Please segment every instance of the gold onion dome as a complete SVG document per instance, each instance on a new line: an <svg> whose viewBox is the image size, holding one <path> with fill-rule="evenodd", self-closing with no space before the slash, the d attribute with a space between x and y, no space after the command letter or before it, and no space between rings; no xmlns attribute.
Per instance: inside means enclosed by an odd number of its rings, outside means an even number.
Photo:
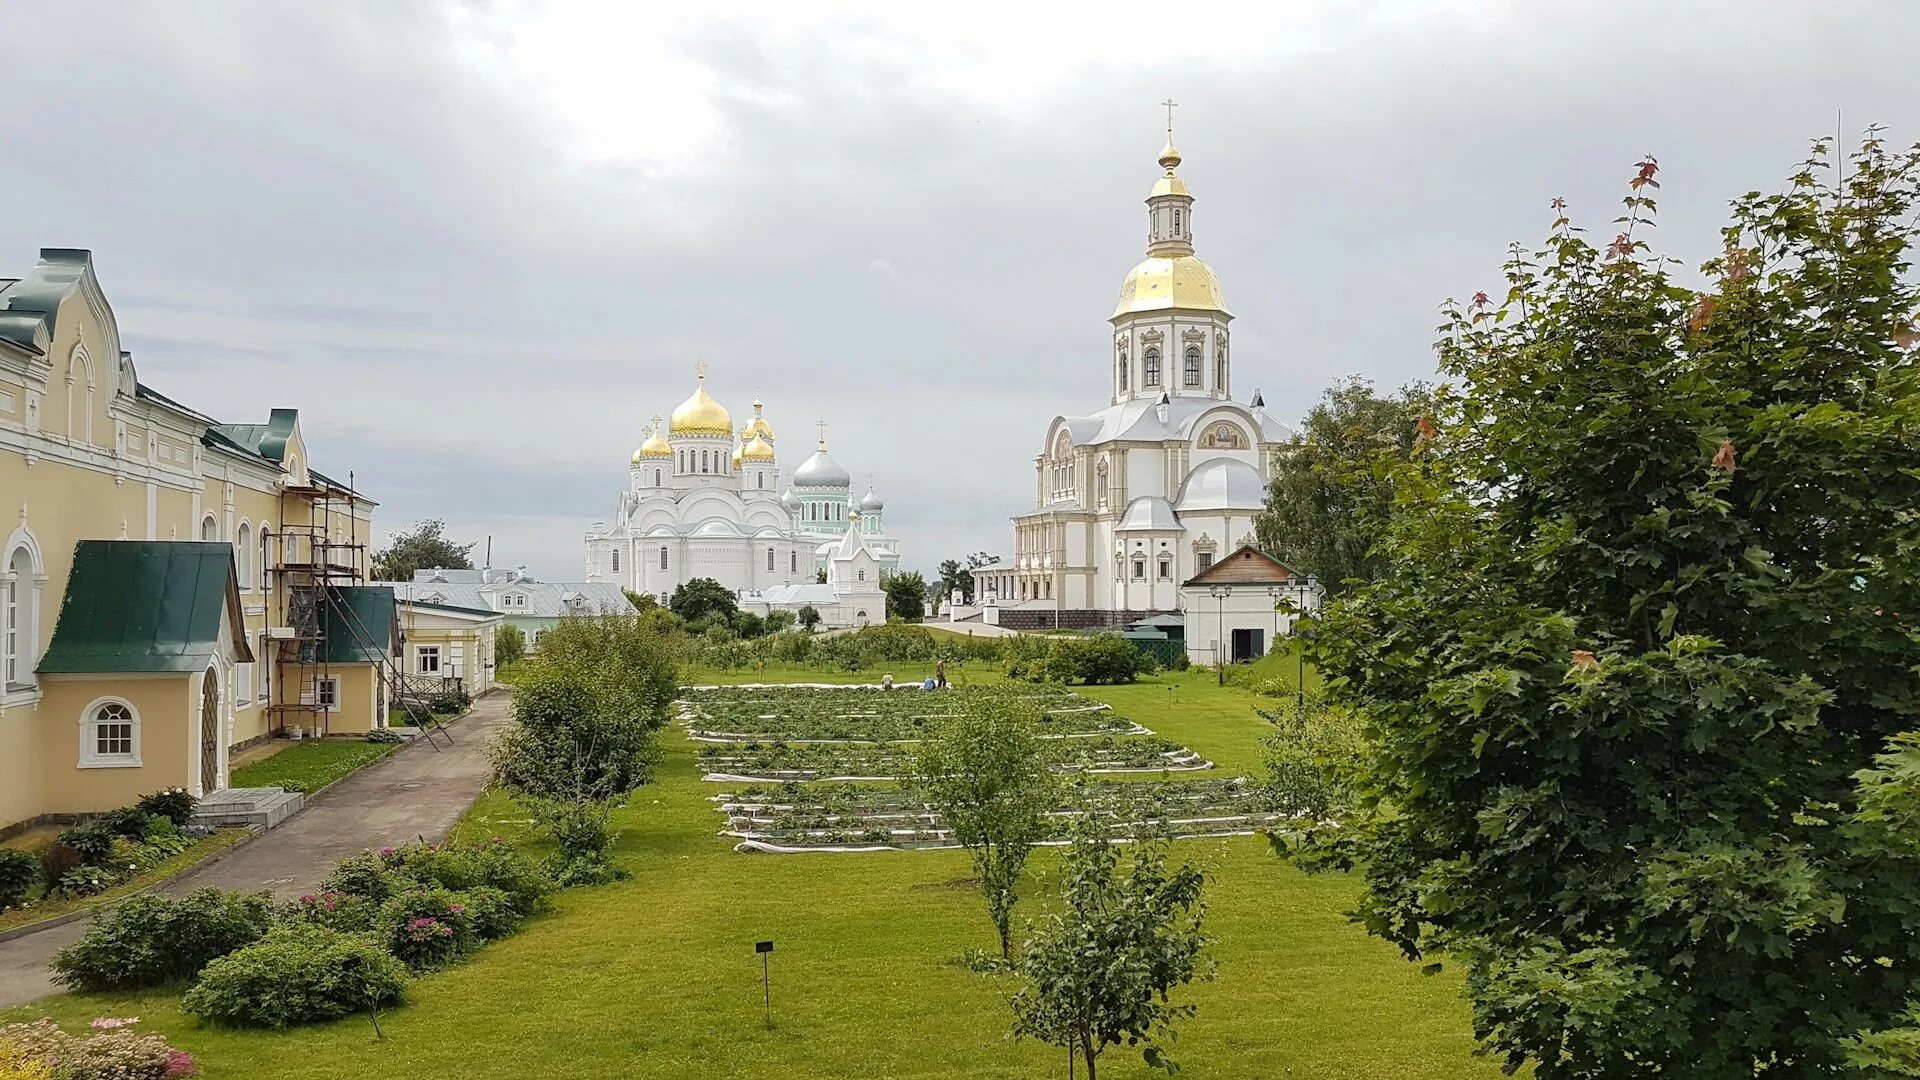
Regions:
<svg viewBox="0 0 1920 1080"><path fill-rule="evenodd" d="M669 445L660 435L661 418L656 415L653 419L653 425L642 444L632 455L632 461L636 463L646 459L668 459L672 457L672 451Z"/></svg>
<svg viewBox="0 0 1920 1080"><path fill-rule="evenodd" d="M1111 317L1157 310L1215 311L1230 314L1225 305L1220 283L1213 270L1196 256L1183 255L1172 257L1148 257L1131 269L1123 283L1118 301Z"/></svg>
<svg viewBox="0 0 1920 1080"><path fill-rule="evenodd" d="M754 412L753 418L742 430L742 436L747 437L756 435L771 443L775 438L774 431L763 415L763 403L757 396L752 404Z"/></svg>
<svg viewBox="0 0 1920 1080"><path fill-rule="evenodd" d="M1172 142L1171 133L1169 133L1167 140L1158 158L1158 163L1170 173L1182 163L1182 156Z"/></svg>
<svg viewBox="0 0 1920 1080"><path fill-rule="evenodd" d="M774 461L774 450L771 444L756 433L749 440L738 452L739 457L748 461Z"/></svg>
<svg viewBox="0 0 1920 1080"><path fill-rule="evenodd" d="M705 375L703 370L699 376L699 382L693 394L671 413L669 432L675 435L710 435L731 436L733 432L730 413L707 393L704 383Z"/></svg>
<svg viewBox="0 0 1920 1080"><path fill-rule="evenodd" d="M731 464L736 470L741 466L743 454L742 447L736 446L733 450L731 456Z"/></svg>

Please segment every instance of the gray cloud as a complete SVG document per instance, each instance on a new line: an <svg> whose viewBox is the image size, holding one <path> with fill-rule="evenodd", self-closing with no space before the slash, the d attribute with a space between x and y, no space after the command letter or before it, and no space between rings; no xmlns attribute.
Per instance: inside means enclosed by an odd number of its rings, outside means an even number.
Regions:
<svg viewBox="0 0 1920 1080"><path fill-rule="evenodd" d="M1020 99L968 92L871 18L776 31L751 18L715 18L672 43L702 74L717 137L694 161L581 157L551 102L474 64L513 11L364 3L43 4L10 13L17 49L0 77L13 122L0 174L0 254L21 269L40 245L90 246L145 380L207 412L242 420L296 404L326 470L355 473L382 504L382 529L437 515L469 538L495 534L495 559L559 577L579 572L578 532L609 512L644 422L686 396L694 359L711 360L713 391L738 414L760 392L791 467L825 416L836 457L878 483L912 566L1007 542L1006 519L1030 501L1032 457L1048 418L1105 402L1105 318L1122 275L1141 254L1141 206L1159 143L1157 99L1177 96L1201 253L1218 269L1238 319L1237 381L1284 414L1300 414L1334 376L1358 372L1390 385L1430 373L1435 306L1494 284L1506 243L1542 236L1556 194L1601 234L1638 154L1662 159L1661 245L1693 263L1711 253L1726 199L1779 181L1814 134L1881 121L1900 142L1920 136L1920 78L1906 53L1920 34L1920 6L1883 2L1604 3L1544 5L1319 4L1302 9L1299 32L1264 43L1196 10L1181 40L1231 42L1217 63L1162 49L1151 25L1126 55L1101 55L1071 35L1049 43L1059 73ZM646 142L685 101L615 103Z"/></svg>

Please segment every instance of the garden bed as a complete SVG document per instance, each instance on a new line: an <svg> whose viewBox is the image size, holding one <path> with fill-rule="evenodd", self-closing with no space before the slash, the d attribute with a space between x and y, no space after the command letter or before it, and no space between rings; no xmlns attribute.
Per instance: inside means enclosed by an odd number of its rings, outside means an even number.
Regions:
<svg viewBox="0 0 1920 1080"><path fill-rule="evenodd" d="M951 714L968 695L982 692L958 687L930 694L913 688L884 691L874 687L786 686L690 688L679 701L681 717L695 741L724 742L781 740L787 742L914 742L922 738L929 727ZM1149 730L1114 714L1109 706L1088 700L1064 689L1038 688L1024 695L1041 707L1042 738L1055 738L1150 734Z"/></svg>
<svg viewBox="0 0 1920 1080"><path fill-rule="evenodd" d="M895 743L847 743L793 742L783 741L710 743L701 748L699 756L705 779L723 782L898 780L911 774L912 748ZM1153 735L1127 737L1100 736L1063 742L1053 765L1058 771L1104 774L1202 771L1213 765L1192 750Z"/></svg>
<svg viewBox="0 0 1920 1080"><path fill-rule="evenodd" d="M940 849L958 846L936 810L900 790L792 782L766 787L748 787L711 798L728 820L720 835L736 839L736 850L768 853L845 852ZM1155 783L1096 781L1069 784L1062 806L1048 815L1054 826L1042 845L1067 844L1074 820L1092 812L1109 822L1109 835L1122 841L1149 834L1177 839L1246 835L1283 818L1262 789L1242 779L1182 779Z"/></svg>

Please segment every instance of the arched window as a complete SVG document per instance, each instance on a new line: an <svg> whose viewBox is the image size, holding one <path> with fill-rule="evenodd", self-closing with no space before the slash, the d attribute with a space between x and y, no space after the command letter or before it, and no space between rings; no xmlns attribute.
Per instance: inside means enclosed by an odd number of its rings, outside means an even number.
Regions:
<svg viewBox="0 0 1920 1080"><path fill-rule="evenodd" d="M259 534L259 567L262 592L271 592L273 588L273 578L271 565L273 548L272 543L272 535L269 529L263 525Z"/></svg>
<svg viewBox="0 0 1920 1080"><path fill-rule="evenodd" d="M15 548L4 568L8 578L0 589L0 655L0 691L32 685L33 653L37 637L34 606L36 593L31 552L25 545Z"/></svg>
<svg viewBox="0 0 1920 1080"><path fill-rule="evenodd" d="M857 571L857 580L862 582L866 581L864 568Z"/></svg>
<svg viewBox="0 0 1920 1080"><path fill-rule="evenodd" d="M774 548L767 548L766 569L770 572L775 570L775 562L776 554Z"/></svg>
<svg viewBox="0 0 1920 1080"><path fill-rule="evenodd" d="M80 751L80 766L85 767L136 767L140 765L140 725L137 713L129 703L118 699L108 699L91 704L83 716Z"/></svg>
<svg viewBox="0 0 1920 1080"><path fill-rule="evenodd" d="M201 526L201 540L205 542L216 542L220 539L218 522L212 514L208 514L203 519Z"/></svg>
<svg viewBox="0 0 1920 1080"><path fill-rule="evenodd" d="M251 592L252 586L251 561L252 555L252 538L250 525L243 521L238 527L234 544L238 589Z"/></svg>
<svg viewBox="0 0 1920 1080"><path fill-rule="evenodd" d="M1144 367L1143 378L1143 386L1149 388L1160 386L1161 370L1161 355L1157 347L1149 347L1143 354Z"/></svg>
<svg viewBox="0 0 1920 1080"><path fill-rule="evenodd" d="M1123 349L1118 355L1117 364L1117 380L1119 390L1123 392L1128 391L1130 387L1130 367L1127 354Z"/></svg>
<svg viewBox="0 0 1920 1080"><path fill-rule="evenodd" d="M654 471L654 482L655 486L661 486L663 481L662 470L656 468Z"/></svg>
<svg viewBox="0 0 1920 1080"><path fill-rule="evenodd" d="M1202 369L1202 359L1200 347L1196 345L1189 345L1185 351L1184 356L1184 387L1189 388L1197 388L1201 387Z"/></svg>
<svg viewBox="0 0 1920 1080"><path fill-rule="evenodd" d="M611 551L611 569L613 573L618 573L620 569L620 556L618 548Z"/></svg>
<svg viewBox="0 0 1920 1080"><path fill-rule="evenodd" d="M1182 212L1178 209L1174 209L1172 213L1172 232L1175 237L1179 236L1181 232L1182 220Z"/></svg>
<svg viewBox="0 0 1920 1080"><path fill-rule="evenodd" d="M663 545L660 549L659 554L659 568L664 571L668 569L669 552L667 547Z"/></svg>
<svg viewBox="0 0 1920 1080"><path fill-rule="evenodd" d="M797 573L797 552L790 552L790 573Z"/></svg>
<svg viewBox="0 0 1920 1080"><path fill-rule="evenodd" d="M756 473L756 485L758 489L764 490L766 477L764 471L760 471Z"/></svg>
<svg viewBox="0 0 1920 1080"><path fill-rule="evenodd" d="M1227 379L1226 348L1224 344L1216 346L1215 379L1215 389L1224 392L1228 389L1226 385Z"/></svg>

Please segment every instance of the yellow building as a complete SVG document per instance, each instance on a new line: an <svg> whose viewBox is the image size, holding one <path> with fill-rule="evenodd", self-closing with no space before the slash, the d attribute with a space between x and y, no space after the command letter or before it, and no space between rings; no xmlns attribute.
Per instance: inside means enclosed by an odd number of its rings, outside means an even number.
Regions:
<svg viewBox="0 0 1920 1080"><path fill-rule="evenodd" d="M495 634L505 623L505 614L488 609L400 598L396 601L405 656L403 684L411 697L423 698L460 689L470 696L478 696L491 687L495 668Z"/></svg>
<svg viewBox="0 0 1920 1080"><path fill-rule="evenodd" d="M392 591L364 586L373 502L311 468L295 410L275 409L264 424L222 424L141 384L85 250L45 248L28 276L0 284L0 827L123 806L139 794L175 784L203 794L226 786L230 753L278 733L359 734L384 723L388 671L399 648Z"/></svg>

